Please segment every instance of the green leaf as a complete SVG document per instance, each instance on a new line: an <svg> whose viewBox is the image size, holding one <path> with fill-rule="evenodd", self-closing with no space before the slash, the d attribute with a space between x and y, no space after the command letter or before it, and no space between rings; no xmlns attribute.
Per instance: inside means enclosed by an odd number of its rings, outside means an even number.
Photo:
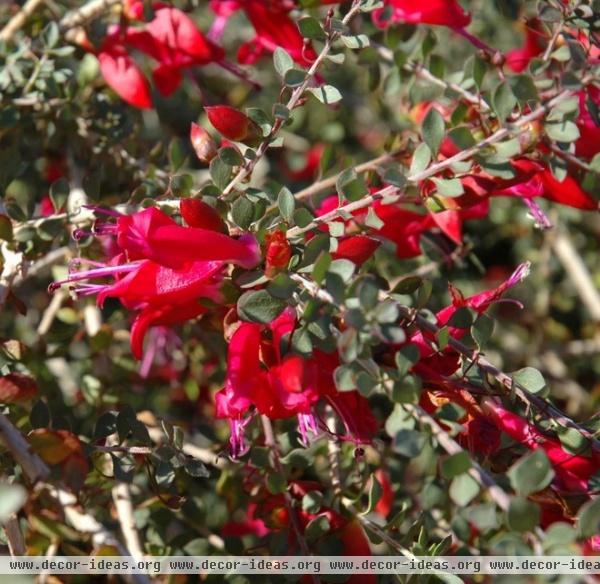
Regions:
<svg viewBox="0 0 600 584"><path fill-rule="evenodd" d="M493 334L495 323L494 319L485 314L480 314L475 322L471 327L471 335L479 347L480 348L489 341Z"/></svg>
<svg viewBox="0 0 600 584"><path fill-rule="evenodd" d="M285 85L292 87L296 87L301 85L304 81L306 77L306 72L302 70L294 69L290 69L285 73L284 80Z"/></svg>
<svg viewBox="0 0 600 584"><path fill-rule="evenodd" d="M589 501L582 506L578 514L578 527L582 538L588 538L600 533L600 498L596 498L593 500Z"/></svg>
<svg viewBox="0 0 600 584"><path fill-rule="evenodd" d="M383 489L381 485L373 473L370 478L367 509L365 509L364 514L371 513L375 508L381 497L383 493Z"/></svg>
<svg viewBox="0 0 600 584"><path fill-rule="evenodd" d="M453 478L450 485L449 494L451 500L460 506L465 506L473 500L478 495L480 488L476 480L467 473L463 473Z"/></svg>
<svg viewBox="0 0 600 584"><path fill-rule="evenodd" d="M273 54L274 67L278 74L284 79L286 72L294 67L294 62L291 56L281 47L277 47Z"/></svg>
<svg viewBox="0 0 600 584"><path fill-rule="evenodd" d="M317 88L308 88L307 92L308 91L316 97L321 103L328 104L334 104L338 102L343 98L340 92L336 87L329 85L325 85Z"/></svg>
<svg viewBox="0 0 600 584"><path fill-rule="evenodd" d="M219 156L224 163L231 167L238 166L242 165L244 161L242 156L237 148L228 147L222 148L219 152Z"/></svg>
<svg viewBox="0 0 600 584"><path fill-rule="evenodd" d="M451 140L456 146L462 150L467 149L475 145L476 141L471 132L466 126L461 126L451 129L448 135Z"/></svg>
<svg viewBox="0 0 600 584"><path fill-rule="evenodd" d="M242 229L247 229L253 221L254 215L254 205L244 196L237 198L234 202L231 209L231 215L234 222Z"/></svg>
<svg viewBox="0 0 600 584"><path fill-rule="evenodd" d="M282 474L274 472L270 472L267 477L267 487L270 493L275 495L280 494L285 492L287 488L287 482L286 478Z"/></svg>
<svg viewBox="0 0 600 584"><path fill-rule="evenodd" d="M422 126L422 135L425 142L429 147L434 156L437 156L438 151L445 134L445 123L443 118L436 108L431 107L424 120Z"/></svg>
<svg viewBox="0 0 600 584"><path fill-rule="evenodd" d="M409 173L409 177L411 178L415 175L419 174L425 170L429 165L431 161L432 157L432 153L428 145L422 142L416 149L414 153Z"/></svg>
<svg viewBox="0 0 600 584"><path fill-rule="evenodd" d="M247 322L266 324L271 322L284 310L287 305L285 301L278 299L272 297L267 290L259 290L257 291L249 291L241 295L237 304L238 313L241 319Z"/></svg>
<svg viewBox="0 0 600 584"><path fill-rule="evenodd" d="M467 329L471 326L472 320L472 315L470 311L467 307L459 307L454 313L449 320L448 323L450 326L462 329Z"/></svg>
<svg viewBox="0 0 600 584"><path fill-rule="evenodd" d="M9 242L13 240L13 234L12 223L9 217L0 213L0 239Z"/></svg>
<svg viewBox="0 0 600 584"><path fill-rule="evenodd" d="M65 178L60 178L51 185L50 190L50 197L53 204L54 210L58 213L62 209L63 209L67 201L70 191L70 187L68 182Z"/></svg>
<svg viewBox="0 0 600 584"><path fill-rule="evenodd" d="M581 136L578 127L574 122L565 119L560 122L545 123L545 132L551 139L558 142L569 143L575 141Z"/></svg>
<svg viewBox="0 0 600 584"><path fill-rule="evenodd" d="M471 459L469 455L466 451L462 451L448 457L442 461L441 466L442 475L447 479L451 479L468 471L471 467Z"/></svg>
<svg viewBox="0 0 600 584"><path fill-rule="evenodd" d="M531 531L539 524L540 514L540 510L538 506L523 497L514 497L511 501L507 514L507 522L509 527L513 530L521 533Z"/></svg>
<svg viewBox="0 0 600 584"><path fill-rule="evenodd" d="M538 91L530 75L516 75L509 78L510 87L514 95L522 106L528 105L532 102L538 102Z"/></svg>
<svg viewBox="0 0 600 584"><path fill-rule="evenodd" d="M232 167L227 164L219 157L215 157L210 163L209 169L210 175L215 185L219 190L223 190L228 184L232 171Z"/></svg>
<svg viewBox="0 0 600 584"><path fill-rule="evenodd" d="M504 122L513 110L517 103L517 100L510 86L507 82L501 82L496 88L492 97L492 105L501 122Z"/></svg>
<svg viewBox="0 0 600 584"><path fill-rule="evenodd" d="M545 452L540 448L533 452L524 456L511 466L507 473L513 487L519 494L526 497L530 494L544 489L550 484L555 474Z"/></svg>
<svg viewBox="0 0 600 584"><path fill-rule="evenodd" d="M364 34L359 34L357 35L342 35L340 38L343 43L350 49L360 49L368 47L370 45L370 41L368 36Z"/></svg>
<svg viewBox="0 0 600 584"><path fill-rule="evenodd" d="M20 485L16 484L1 483L0 486L0 523L4 524L9 519L12 514L18 512L27 500L27 490Z"/></svg>
<svg viewBox="0 0 600 584"><path fill-rule="evenodd" d="M393 447L394 451L403 456L409 458L413 458L419 455L425 446L428 440L426 435L416 430L406 429L401 429L395 434Z"/></svg>
<svg viewBox="0 0 600 584"><path fill-rule="evenodd" d="M355 201L361 198L368 193L368 189L363 180L362 177L358 176L354 168L349 168L340 173L336 181L336 189L341 202L345 199L349 201Z"/></svg>
<svg viewBox="0 0 600 584"><path fill-rule="evenodd" d="M308 17L301 18L298 22L298 27L302 36L309 39L314 40L321 40L327 38L321 24L316 18L308 16Z"/></svg>
<svg viewBox="0 0 600 584"><path fill-rule="evenodd" d="M377 230L381 229L384 225L384 223L377 215L373 208L369 207L365 221L365 225L374 229Z"/></svg>
<svg viewBox="0 0 600 584"><path fill-rule="evenodd" d="M537 393L543 390L546 386L545 380L542 374L536 369L532 367L525 367L511 374L513 380L525 389L533 393Z"/></svg>
<svg viewBox="0 0 600 584"><path fill-rule="evenodd" d="M407 184L407 180L405 175L402 171L402 166L396 165L387 168L384 173L383 177L383 181L388 184L394 186L398 188L403 188Z"/></svg>
<svg viewBox="0 0 600 584"><path fill-rule="evenodd" d="M278 196L277 202L280 213L283 219L288 222L292 222L295 209L295 199L293 195L287 187L283 187L279 193Z"/></svg>
<svg viewBox="0 0 600 584"><path fill-rule="evenodd" d="M432 180L436 185L438 194L445 197L456 197L460 196L464 194L464 189L462 183L459 179L455 178L449 179L445 179L433 178Z"/></svg>
<svg viewBox="0 0 600 584"><path fill-rule="evenodd" d="M314 541L329 532L331 526L330 525L329 521L325 515L319 515L313 519L307 524L305 529L304 534L308 542Z"/></svg>

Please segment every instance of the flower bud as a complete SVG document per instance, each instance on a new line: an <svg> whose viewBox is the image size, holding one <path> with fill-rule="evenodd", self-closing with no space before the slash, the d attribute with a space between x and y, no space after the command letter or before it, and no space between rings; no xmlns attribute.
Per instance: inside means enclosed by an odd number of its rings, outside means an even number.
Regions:
<svg viewBox="0 0 600 584"><path fill-rule="evenodd" d="M205 107L209 121L218 132L224 137L230 140L252 144L260 140L262 133L260 128L256 123L243 113L229 106L212 106L210 107Z"/></svg>
<svg viewBox="0 0 600 584"><path fill-rule="evenodd" d="M217 155L217 145L209 133L196 123L192 123L190 131L190 139L195 152L198 158L201 162L208 163Z"/></svg>

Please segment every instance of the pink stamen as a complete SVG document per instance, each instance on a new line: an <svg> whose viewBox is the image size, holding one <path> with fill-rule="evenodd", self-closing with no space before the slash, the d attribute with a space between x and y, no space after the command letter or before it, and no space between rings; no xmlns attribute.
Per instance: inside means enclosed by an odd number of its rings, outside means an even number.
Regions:
<svg viewBox="0 0 600 584"><path fill-rule="evenodd" d="M246 441L245 432L245 428L252 418L247 418L245 419L230 419L231 436L230 434L231 455L233 458L237 458L248 452L249 446Z"/></svg>
<svg viewBox="0 0 600 584"><path fill-rule="evenodd" d="M132 263L115 266L107 266L85 271L73 273L66 279L52 283L49 287L49 292L53 292L64 284L95 278L104 277L134 271L139 268L142 262L132 262Z"/></svg>
<svg viewBox="0 0 600 584"><path fill-rule="evenodd" d="M312 437L316 437L318 434L318 426L315 417L312 413L310 414L301 413L297 415L298 421L298 426L301 437L301 441L304 446L307 447L310 445L309 435L312 435Z"/></svg>
<svg viewBox="0 0 600 584"><path fill-rule="evenodd" d="M522 199L529 209L537 227L541 229L547 229L552 227L552 223L539 206L533 199L529 198Z"/></svg>

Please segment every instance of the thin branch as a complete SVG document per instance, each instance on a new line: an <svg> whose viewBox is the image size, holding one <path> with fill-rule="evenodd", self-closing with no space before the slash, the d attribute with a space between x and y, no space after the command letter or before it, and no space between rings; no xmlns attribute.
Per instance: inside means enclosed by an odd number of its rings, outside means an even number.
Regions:
<svg viewBox="0 0 600 584"><path fill-rule="evenodd" d="M9 549L11 556L21 556L26 555L26 545L20 527L18 517L16 514L12 514L5 523L4 526Z"/></svg>
<svg viewBox="0 0 600 584"><path fill-rule="evenodd" d="M73 28L79 27L100 16L114 6L122 4L123 0L92 0L82 6L69 12L60 20L59 26L60 30L64 32Z"/></svg>
<svg viewBox="0 0 600 584"><path fill-rule="evenodd" d="M451 91L461 96L466 101L478 107L483 111L491 111L490 106L479 96L470 92L456 83L446 81L437 77L419 63L409 62L403 65L403 69L408 72L416 75L422 79L447 91ZM381 57L390 63L394 63L394 55L392 50L382 45L374 44L374 46Z"/></svg>
<svg viewBox="0 0 600 584"><path fill-rule="evenodd" d="M593 321L600 322L600 293L596 286L588 269L567 233L563 231L558 231L552 242L552 247L557 257L563 266L569 276L581 299L590 314Z"/></svg>
<svg viewBox="0 0 600 584"><path fill-rule="evenodd" d="M262 142L255 153L255 157L242 167L235 176L224 189L221 197L225 197L233 191L237 185L251 175L256 165L262 158L265 154L273 140L275 139L283 125L283 119L277 118L269 134ZM286 104L286 108L291 111L296 107L321 65L328 55L334 43L339 37L341 33L332 32L328 35L323 48L307 72L303 82L293 92L290 98ZM348 24L352 19L360 10L360 0L354 0L351 8L342 21L344 25Z"/></svg>
<svg viewBox="0 0 600 584"><path fill-rule="evenodd" d="M9 21L0 32L0 42L6 42L10 41L16 32L25 25L26 22L29 18L37 9L40 5L44 3L44 0L27 0L25 4L20 9Z"/></svg>
<svg viewBox="0 0 600 584"><path fill-rule="evenodd" d="M294 193L294 198L297 200L303 200L311 197L316 194L329 190L335 187L339 175L335 175L316 182L306 188ZM366 162L359 164L354 168L357 173L361 173L376 169L387 162L392 162L399 152L392 152L390 153L386 153Z"/></svg>
<svg viewBox="0 0 600 584"><path fill-rule="evenodd" d="M542 117L554 107L574 95L573 91L565 90L528 114L519 118L509 125L500 129L471 147L464 150L455 155L440 162L432 164L425 170L407 177L407 182L417 184L424 180L433 176L457 163L471 158L485 148L499 142L512 135L517 135L525 130L529 123ZM376 201L385 198L397 196L399 198L403 188L390 185L380 190L316 218L304 227L294 227L287 231L288 238L295 237L303 234L327 222L371 205Z"/></svg>

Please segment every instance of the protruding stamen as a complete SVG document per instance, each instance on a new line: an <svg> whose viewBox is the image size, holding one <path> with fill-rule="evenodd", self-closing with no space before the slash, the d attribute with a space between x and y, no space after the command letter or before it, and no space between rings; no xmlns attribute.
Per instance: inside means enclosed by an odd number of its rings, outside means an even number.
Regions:
<svg viewBox="0 0 600 584"><path fill-rule="evenodd" d="M539 206L533 199L529 198L522 199L529 209L532 217L534 219L536 227L540 229L547 229L552 227L552 224L541 208Z"/></svg>

